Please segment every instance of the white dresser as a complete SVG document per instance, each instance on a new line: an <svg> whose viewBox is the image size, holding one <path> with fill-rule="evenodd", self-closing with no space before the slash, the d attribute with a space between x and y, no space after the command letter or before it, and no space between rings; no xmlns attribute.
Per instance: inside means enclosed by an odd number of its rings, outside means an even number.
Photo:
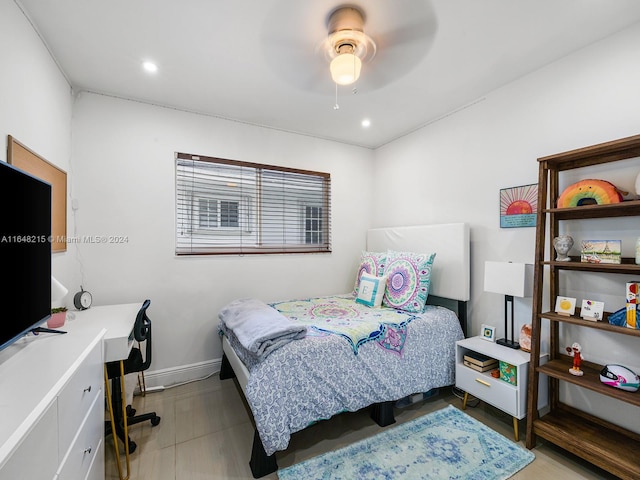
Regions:
<svg viewBox="0 0 640 480"><path fill-rule="evenodd" d="M26 336L0 353L0 480L26 479L31 480L104 480L104 402L103 339L106 331L101 325L80 324L80 319L68 320L61 329L69 332L63 335L45 334Z"/></svg>

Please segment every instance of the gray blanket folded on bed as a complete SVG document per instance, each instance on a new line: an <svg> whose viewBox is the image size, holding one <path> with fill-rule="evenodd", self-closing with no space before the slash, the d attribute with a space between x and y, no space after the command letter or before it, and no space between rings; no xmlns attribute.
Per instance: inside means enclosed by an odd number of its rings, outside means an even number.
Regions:
<svg viewBox="0 0 640 480"><path fill-rule="evenodd" d="M304 338L306 334L306 326L294 323L272 307L257 299L238 299L223 307L219 314L219 319L226 327L232 331L244 348L261 360L280 347L294 340Z"/></svg>

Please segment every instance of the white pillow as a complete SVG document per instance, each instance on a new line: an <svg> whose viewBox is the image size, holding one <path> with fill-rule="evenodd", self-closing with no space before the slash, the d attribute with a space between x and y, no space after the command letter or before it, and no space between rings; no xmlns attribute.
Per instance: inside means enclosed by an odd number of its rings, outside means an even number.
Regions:
<svg viewBox="0 0 640 480"><path fill-rule="evenodd" d="M385 291L387 282L387 276L382 276L378 277L364 272L361 275L359 284L358 293L355 301L370 307L379 307L381 306Z"/></svg>

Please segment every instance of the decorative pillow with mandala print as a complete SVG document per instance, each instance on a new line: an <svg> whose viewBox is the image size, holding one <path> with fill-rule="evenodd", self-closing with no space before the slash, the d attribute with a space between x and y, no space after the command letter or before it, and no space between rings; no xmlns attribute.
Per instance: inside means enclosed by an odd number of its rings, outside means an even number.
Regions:
<svg viewBox="0 0 640 480"><path fill-rule="evenodd" d="M399 252L388 250L384 274L387 276L387 285L383 300L383 305L408 312L423 312L426 304L430 286L430 279L435 253L423 254L408 252Z"/></svg>
<svg viewBox="0 0 640 480"><path fill-rule="evenodd" d="M357 295L361 276L363 272L365 272L375 277L381 277L384 273L387 254L386 252L373 252L363 251L361 257L359 267L358 269L354 286L354 294Z"/></svg>

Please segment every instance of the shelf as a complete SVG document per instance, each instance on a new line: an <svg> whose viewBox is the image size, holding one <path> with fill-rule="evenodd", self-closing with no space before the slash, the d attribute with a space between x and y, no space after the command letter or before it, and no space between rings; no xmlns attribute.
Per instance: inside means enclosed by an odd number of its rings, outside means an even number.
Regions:
<svg viewBox="0 0 640 480"><path fill-rule="evenodd" d="M597 329L620 334L640 337L640 329L633 329L609 324L606 320L597 322L593 321L585 320L580 317L574 316L570 316L570 317L557 314L554 312L544 312L539 316L555 322L568 323L584 327ZM605 314L605 318L609 315Z"/></svg>
<svg viewBox="0 0 640 480"><path fill-rule="evenodd" d="M563 208L553 208L545 209L544 213L553 214L557 220L588 219L631 216L636 216L640 215L640 200L634 200L632 201L624 201L620 203L599 205L585 205L577 207Z"/></svg>
<svg viewBox="0 0 640 480"><path fill-rule="evenodd" d="M571 256L571 261L546 261L542 262L543 265L547 265L560 270L566 270L587 271L603 273L627 274L632 275L640 275L640 265L635 264L635 259L624 257L621 264L590 263L586 262L581 262L579 256Z"/></svg>
<svg viewBox="0 0 640 480"><path fill-rule="evenodd" d="M543 365L540 365L537 369L538 372L543 373L553 378L559 379L616 399L636 406L640 406L640 392L631 392L618 389L602 384L599 378L599 374L603 366L585 362L582 362L581 369L584 373L583 377L570 374L568 369L572 367L572 361L562 358L552 360Z"/></svg>
<svg viewBox="0 0 640 480"><path fill-rule="evenodd" d="M572 178L561 174L566 171L599 165L610 164L609 170L618 170L637 164L640 156L640 135L637 135L539 158L538 209L534 266L534 296L532 318L532 352L538 351L544 336L542 319L549 319L549 343L554 348L547 363L538 362L537 358L531 358L527 407L527 448L534 448L539 436L622 478L631 479L640 478L640 434L626 430L610 422L567 405L563 401L571 401L571 395L561 401L564 386L570 384L579 389L579 396L588 390L618 401L615 408L625 412L640 406L640 392L630 392L614 388L600 382L601 365L586 361L581 362L582 376L574 376L569 371L574 360L566 354L560 341L562 331L561 324L571 324L572 328L585 327L597 331L636 337L640 337L640 329L632 329L608 324L609 312L604 312L602 321L596 321L581 319L579 309L571 316L563 316L551 311L543 312L542 307L545 302L552 308L560 291L561 280L574 280L579 284L580 274L585 274L582 279L618 275L616 282L631 281L640 277L640 265L635 265L635 258L623 257L620 264L583 263L579 255L570 257L567 262L556 261L550 240L567 231L573 231L573 226L582 220L603 219L618 219L614 227L603 224L609 232L623 227L631 232L636 231L640 216L640 200L636 199L610 204L557 208L561 185ZM540 418L536 402L542 393L539 385L542 378L548 378L550 412ZM580 231L590 231L593 221L580 224ZM631 362L638 357L634 350L628 353ZM631 160L625 164L613 165L624 160ZM580 175L584 178L588 174L584 170ZM594 402L590 408L599 409Z"/></svg>
<svg viewBox="0 0 640 480"><path fill-rule="evenodd" d="M637 435L566 406L561 406L544 416L533 421L533 428L535 434L624 479L640 479L640 441Z"/></svg>
<svg viewBox="0 0 640 480"><path fill-rule="evenodd" d="M614 162L631 158L640 157L640 135L636 135L620 139L585 147L544 157L537 159L542 169L553 169L561 171Z"/></svg>

